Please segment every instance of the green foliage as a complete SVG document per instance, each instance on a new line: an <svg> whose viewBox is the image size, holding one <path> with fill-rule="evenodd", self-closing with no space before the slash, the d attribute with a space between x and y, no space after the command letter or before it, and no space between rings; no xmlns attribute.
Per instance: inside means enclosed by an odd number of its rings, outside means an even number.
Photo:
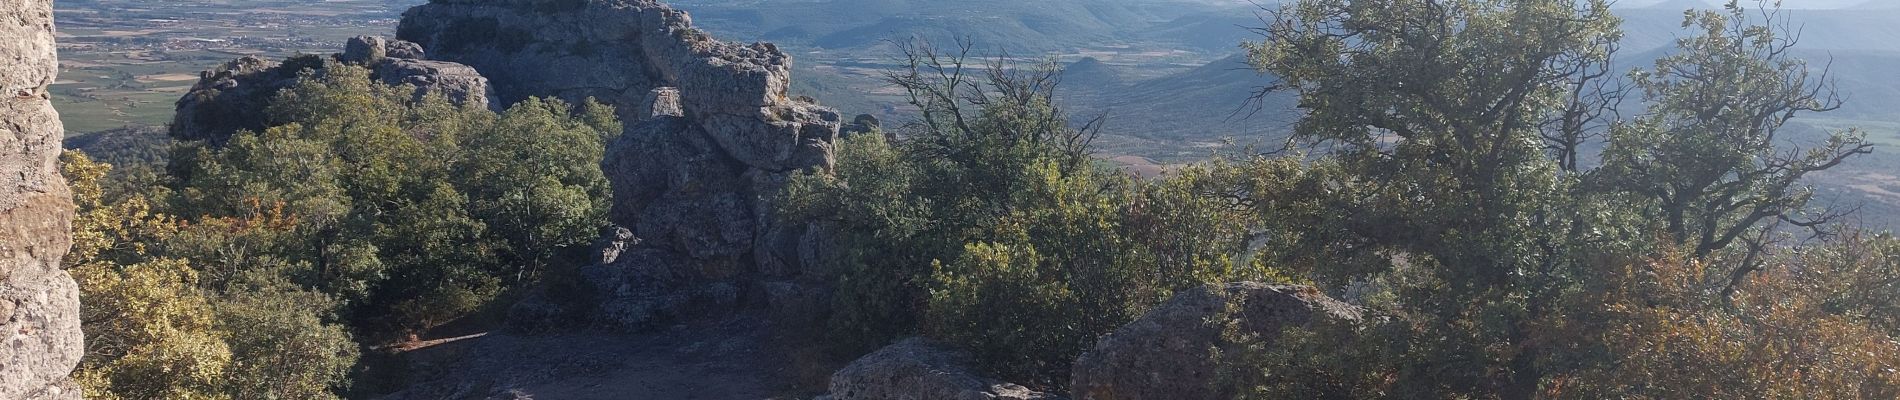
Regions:
<svg viewBox="0 0 1900 400"><path fill-rule="evenodd" d="M1838 109L1842 101L1819 76L1810 76L1811 65L1788 54L1795 33L1778 31L1772 26L1747 24L1748 13L1733 4L1725 11L1698 11L1687 14L1682 26L1695 28L1695 35L1678 41L1679 52L1657 60L1652 70L1634 72L1635 83L1651 106L1648 113L1630 123L1616 126L1604 156L1601 184L1640 195L1657 204L1643 217L1657 222L1674 244L1688 247L1699 257L1734 244L1759 245L1767 223L1786 223L1807 227L1825 224L1841 216L1834 213L1807 214L1814 191L1800 182L1809 173L1826 170L1873 149L1865 134L1854 128L1828 133L1818 144L1808 148L1793 147L1781 129L1798 114Z"/></svg>
<svg viewBox="0 0 1900 400"><path fill-rule="evenodd" d="M1235 357L1232 380L1256 388L1256 398L1282 398L1322 392L1350 398L1675 398L1701 396L1745 398L1863 398L1891 396L1892 337L1877 318L1856 317L1803 281L1873 282L1883 261L1858 258L1857 271L1835 275L1798 264L1776 240L1782 227L1826 228L1842 214L1810 209L1802 176L1833 167L1869 148L1853 131L1832 135L1811 148L1795 149L1775 132L1794 115L1838 107L1825 82L1810 79L1807 65L1786 55L1785 31L1745 24L1742 9L1692 13L1684 26L1699 29L1650 72L1633 75L1650 108L1629 122L1607 118L1623 93L1604 84L1619 24L1600 0L1569 0L1416 2L1306 0L1282 10L1266 30L1268 41L1248 45L1255 66L1280 76L1308 112L1295 137L1328 153L1304 162L1261 158L1217 165L1216 177L1229 182L1238 202L1256 210L1268 240L1259 256L1274 266L1316 280L1331 292L1391 315L1357 327L1326 327L1284 335L1285 340ZM1577 159L1595 144L1608 144L1597 169ZM1891 308L1859 300L1861 307Z"/></svg>
<svg viewBox="0 0 1900 400"><path fill-rule="evenodd" d="M589 243L604 220L609 198L609 188L599 165L604 153L604 142L621 132L608 107L590 102L581 117L569 117L571 110L559 101L528 99L508 110L491 130L470 137L461 145L469 151L457 162L451 175L474 201L469 207L474 218L495 226L522 227L498 232L510 244L505 250L511 258L530 261L531 272L537 271L553 258L557 249Z"/></svg>
<svg viewBox="0 0 1900 400"><path fill-rule="evenodd" d="M326 295L304 291L279 288L253 290L227 294L216 308L216 316L231 335L229 345L234 357L229 376L218 385L237 399L287 399L321 397L330 398L330 390L348 387L349 373L359 355L358 346L341 325L325 322L335 319L327 313L309 311L322 309L331 302Z"/></svg>
<svg viewBox="0 0 1900 400"><path fill-rule="evenodd" d="M1267 27L1268 41L1249 45L1253 64L1282 78L1286 87L1297 91L1308 114L1296 127L1296 138L1328 146L1333 152L1318 170L1329 175L1317 183L1299 183L1246 191L1268 221L1303 221L1318 229L1289 225L1277 229L1303 230L1284 247L1319 251L1287 254L1305 273L1338 288L1355 284L1391 301L1413 327L1400 336L1375 339L1408 344L1404 357L1392 357L1395 393L1401 396L1450 397L1486 392L1522 397L1537 388L1538 368L1526 314L1541 313L1569 271L1568 241L1591 239L1573 228L1586 219L1561 203L1573 196L1574 178L1546 155L1544 120L1566 117L1568 88L1584 77L1578 67L1608 57L1617 22L1603 2L1566 0L1498 1L1467 0L1431 5L1406 0L1341 2L1318 0L1292 4ZM1320 189L1315 193L1287 192L1303 187ZM1436 368L1411 367L1424 362L1439 363Z"/></svg>
<svg viewBox="0 0 1900 400"><path fill-rule="evenodd" d="M1027 384L1058 388L1066 384L1069 363L1097 339L1183 287L1242 276L1231 258L1243 250L1245 218L1228 204L1198 191L1194 181L1146 182L1091 162L1087 152L1088 128L1075 129L1049 100L1053 72L1008 72L994 67L981 91L961 76L938 82L926 71L896 78L926 113L902 143L892 144L880 135L857 135L842 142L836 173L797 176L786 193L788 219L824 221L839 231L834 326L864 346L917 330L969 347L993 371ZM918 52L917 68L949 66ZM965 96L995 96L975 101Z"/></svg>
<svg viewBox="0 0 1900 400"><path fill-rule="evenodd" d="M77 266L72 271L83 289L84 308L82 314L89 352L78 377L92 397L209 399L230 398L221 386L234 357L213 314L211 302L197 293L195 272L181 260L158 260L132 265L93 264Z"/></svg>
<svg viewBox="0 0 1900 400"><path fill-rule="evenodd" d="M929 208L937 202L919 202L907 197L922 177L917 165L878 135L859 135L841 140L834 174L796 176L786 188L783 215L788 220L825 221L840 234L834 237L836 253L833 260L835 292L831 324L850 347L875 346L884 340L916 330L915 311L922 307L919 290L932 259L948 251L940 247L922 251L936 242L931 238L947 234L935 230L950 229L943 224L933 224Z"/></svg>
<svg viewBox="0 0 1900 400"><path fill-rule="evenodd" d="M308 76L272 101L269 112L273 126L261 132L237 134L222 146L192 145L181 147L173 167L178 179L177 209L203 223L228 218L262 218L271 224L199 232L179 250L201 258L219 286L242 282L247 274L282 279L336 297L355 326L374 334L390 335L433 327L474 311L512 285L531 280L569 246L583 245L603 222L609 192L598 166L605 144L620 129L608 108L590 102L577 111L560 101L529 99L499 115L481 109L457 106L438 96L415 100L411 88L374 84L361 68L330 64L322 76ZM260 264L272 271L257 274Z"/></svg>
<svg viewBox="0 0 1900 400"><path fill-rule="evenodd" d="M599 166L606 142L621 130L610 108L590 101L577 109L556 100L529 99L501 114L453 104L438 95L416 100L413 87L374 84L362 68L331 64L277 95L266 110L266 130L241 132L220 143L191 142L175 145L168 171L169 190L109 191L102 187L111 168L74 153L62 165L72 181L79 210L71 268L82 283L90 351L79 375L90 396L105 398L332 398L348 389L361 346L352 336L382 341L442 324L478 310L508 288L533 281L547 266L566 263L564 249L585 245L603 222L609 191Z"/></svg>
<svg viewBox="0 0 1900 400"><path fill-rule="evenodd" d="M118 200L132 193L138 193L150 198L163 195L154 191L164 189L161 179L167 160L170 140L164 129L147 127L127 127L67 137L64 144L67 149L82 151L95 161L113 165L110 175L100 182L108 199Z"/></svg>
<svg viewBox="0 0 1900 400"><path fill-rule="evenodd" d="M62 157L61 166L75 193L75 249L65 261L81 287L83 327L89 348L76 377L89 398L118 399L176 398L181 399L334 398L333 392L348 386L344 376L358 357L352 339L326 310L336 307L328 297L261 280L253 292L234 292L213 287L187 259L164 254L178 242L190 241L202 229L154 212L150 202L138 194L107 203L101 184L111 165L92 162L83 153L71 152ZM258 222L220 225L216 231Z"/></svg>

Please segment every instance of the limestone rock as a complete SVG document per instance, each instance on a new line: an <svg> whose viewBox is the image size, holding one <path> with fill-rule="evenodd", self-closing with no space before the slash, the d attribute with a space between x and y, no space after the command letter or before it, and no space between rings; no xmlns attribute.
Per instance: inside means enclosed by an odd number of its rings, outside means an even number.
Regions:
<svg viewBox="0 0 1900 400"><path fill-rule="evenodd" d="M422 60L426 60L427 58L425 51L420 45L412 42L391 39L387 40L386 49L386 56L394 58L400 58Z"/></svg>
<svg viewBox="0 0 1900 400"><path fill-rule="evenodd" d="M1054 399L1058 397L1034 391L1021 386L979 376L971 371L969 355L923 338L909 338L868 354L849 364L831 377L829 387L831 398L835 400L1031 400Z"/></svg>
<svg viewBox="0 0 1900 400"><path fill-rule="evenodd" d="M80 394L68 379L84 352L83 335L80 329L78 287L59 265L70 247L73 210L69 192L55 165L65 133L46 90L55 80L58 69L54 40L52 3L47 0L12 0L0 3L0 44L0 172L0 220L0 399L78 399Z"/></svg>
<svg viewBox="0 0 1900 400"><path fill-rule="evenodd" d="M522 299L509 306L505 319L506 325L509 331L526 334L536 334L550 331L554 329L567 326L579 313L549 299L545 292L537 291L527 295Z"/></svg>
<svg viewBox="0 0 1900 400"><path fill-rule="evenodd" d="M398 58L388 58L375 66L375 77L384 84L395 85L412 84L416 89L415 96L419 99L431 93L440 93L453 102L483 108L494 108L499 104L489 99L489 95L492 91L489 81L473 68L456 63Z"/></svg>
<svg viewBox="0 0 1900 400"><path fill-rule="evenodd" d="M1233 345L1222 333L1227 324L1234 324L1242 334L1259 335L1268 346L1283 328L1307 326L1326 319L1355 323L1361 319L1361 311L1355 307L1329 298L1310 287L1242 282L1196 288L1185 291L1100 340L1095 347L1078 358L1073 368L1072 396L1078 400L1199 399L1234 398L1234 389L1217 387L1215 355Z"/></svg>
<svg viewBox="0 0 1900 400"><path fill-rule="evenodd" d="M623 121L640 121L654 115L648 95L658 88L676 88L682 115L703 126L732 157L751 167L777 172L813 167L828 168L827 158L808 155L809 141L834 141L840 122L834 111L787 96L792 58L772 44L760 43L745 45L720 41L693 27L687 14L650 0L438 0L406 11L397 37L423 45L433 59L470 64L495 82L501 101L512 102L531 96L556 96L574 103L590 97L618 108Z"/></svg>
<svg viewBox="0 0 1900 400"><path fill-rule="evenodd" d="M599 255L597 264L613 264L621 254L633 246L640 244L641 240L635 236L631 230L617 226L609 226L602 229L601 238L595 243L594 248Z"/></svg>
<svg viewBox="0 0 1900 400"><path fill-rule="evenodd" d="M684 117L685 113L680 104L680 96L678 88L664 87L651 90L646 99L636 111L640 111L645 114L642 119L665 116L678 117Z"/></svg>
<svg viewBox="0 0 1900 400"><path fill-rule="evenodd" d="M339 61L360 65L372 65L378 63L388 56L388 44L384 38L377 36L357 36L346 41L344 52L338 56Z"/></svg>

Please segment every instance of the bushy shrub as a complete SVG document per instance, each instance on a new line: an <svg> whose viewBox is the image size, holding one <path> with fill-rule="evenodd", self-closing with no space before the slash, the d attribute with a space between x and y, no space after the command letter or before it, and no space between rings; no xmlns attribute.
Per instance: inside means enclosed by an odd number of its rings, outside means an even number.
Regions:
<svg viewBox="0 0 1900 400"><path fill-rule="evenodd" d="M500 114L451 103L438 95L416 100L410 88L375 84L361 67L327 65L322 76L308 76L273 100L268 111L276 125L259 132L241 132L222 145L189 144L175 160L178 212L205 224L232 218L266 217L274 228L203 231L203 237L179 245L180 250L206 260L200 264L221 283L236 279L235 273L267 265L277 270L269 274L333 297L344 306L344 316L366 332L386 340L439 325L475 311L509 287L531 281L569 247L585 245L605 219L609 191L599 166L605 140L619 133L610 108L591 102L575 108L557 100L528 99Z"/></svg>
<svg viewBox="0 0 1900 400"><path fill-rule="evenodd" d="M102 398L331 399L348 390L362 344L402 338L472 314L509 289L532 283L551 266L572 263L603 222L610 192L599 166L605 143L621 130L610 108L591 102L576 108L557 100L529 99L503 113L454 104L438 95L416 100L412 88L375 84L360 67L330 64L277 95L265 110L267 129L239 132L225 140L176 143L164 189L108 193L100 186L110 168L71 152L62 165L73 185L78 212L71 268L80 281L90 350L78 375L89 396Z"/></svg>
<svg viewBox="0 0 1900 400"><path fill-rule="evenodd" d="M330 312L337 306L327 297L299 290L286 280L268 275L279 270L261 267L214 285L176 249L209 237L233 238L244 234L206 236L207 232L242 232L248 227L270 227L268 219L220 220L192 226L153 211L147 199L135 194L111 203L104 202L100 182L112 166L90 161L83 153L71 152L62 157L61 168L73 186L78 217L75 221L75 250L65 261L81 287L83 327L89 348L75 376L89 399L170 399L329 398L348 385L344 375L357 359L356 345Z"/></svg>
<svg viewBox="0 0 1900 400"><path fill-rule="evenodd" d="M996 98L968 103L918 103L927 112L921 123L903 131L904 141L891 144L880 134L856 135L843 141L835 174L798 176L786 193L786 215L796 220L822 220L839 231L834 326L866 346L901 334L920 332L970 348L989 369L1017 382L1049 388L1065 387L1070 362L1099 338L1183 287L1249 275L1233 261L1244 249L1245 213L1201 190L1193 179L1158 182L1142 181L1089 159L1089 128L1073 128L1049 99L1054 71L1008 72L997 66L983 90ZM968 88L949 86L916 75L899 82L920 98L964 99Z"/></svg>
<svg viewBox="0 0 1900 400"><path fill-rule="evenodd" d="M1276 343L1228 358L1234 367L1223 378L1253 390L1252 398L1308 397L1316 393L1359 398L1893 398L1896 342L1889 321L1892 296L1845 294L1890 290L1893 260L1876 257L1885 240L1842 239L1841 212L1810 205L1815 193L1801 179L1870 151L1864 135L1851 130L1795 140L1779 130L1799 113L1828 111L1841 101L1807 64L1792 57L1782 14L1744 12L1737 1L1722 10L1685 12L1679 50L1628 76L1646 108L1634 119L1617 118L1622 98L1611 58L1621 34L1608 2L1590 0L1450 1L1429 8L1405 1L1304 1L1287 5L1249 48L1252 62L1298 93L1306 113L1294 131L1295 142L1328 152L1299 163L1254 158L1229 167L1240 202L1257 211L1268 241L1260 255L1380 314L1359 326L1285 332ZM1814 234L1811 246L1789 245L1794 231ZM1419 37L1385 30L1391 26L1416 26ZM1594 153L1602 157L1594 166L1580 157Z"/></svg>

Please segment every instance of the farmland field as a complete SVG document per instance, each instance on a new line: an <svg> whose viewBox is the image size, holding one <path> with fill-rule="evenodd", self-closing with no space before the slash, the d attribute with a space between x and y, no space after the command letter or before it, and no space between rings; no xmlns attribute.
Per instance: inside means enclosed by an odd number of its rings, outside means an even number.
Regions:
<svg viewBox="0 0 1900 400"><path fill-rule="evenodd" d="M334 52L346 38L368 32L392 32L402 9L421 1L339 0L313 2L280 0L246 1L216 1L79 0L58 2L56 10L61 61L61 79L50 88L69 133L74 136L129 126L158 126L170 121L174 102L197 81L199 72L246 54L275 59L300 53Z"/></svg>

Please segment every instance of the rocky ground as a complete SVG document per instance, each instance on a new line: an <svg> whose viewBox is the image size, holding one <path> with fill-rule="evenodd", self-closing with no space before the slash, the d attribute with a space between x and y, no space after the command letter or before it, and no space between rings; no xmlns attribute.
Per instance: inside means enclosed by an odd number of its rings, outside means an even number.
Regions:
<svg viewBox="0 0 1900 400"><path fill-rule="evenodd" d="M785 345L782 335L760 315L750 313L714 320L689 323L646 334L578 332L528 336L502 333L417 350L406 355L414 369L425 371L420 383L383 400L487 399L805 399L824 392L825 378L842 363L814 360L805 346Z"/></svg>

